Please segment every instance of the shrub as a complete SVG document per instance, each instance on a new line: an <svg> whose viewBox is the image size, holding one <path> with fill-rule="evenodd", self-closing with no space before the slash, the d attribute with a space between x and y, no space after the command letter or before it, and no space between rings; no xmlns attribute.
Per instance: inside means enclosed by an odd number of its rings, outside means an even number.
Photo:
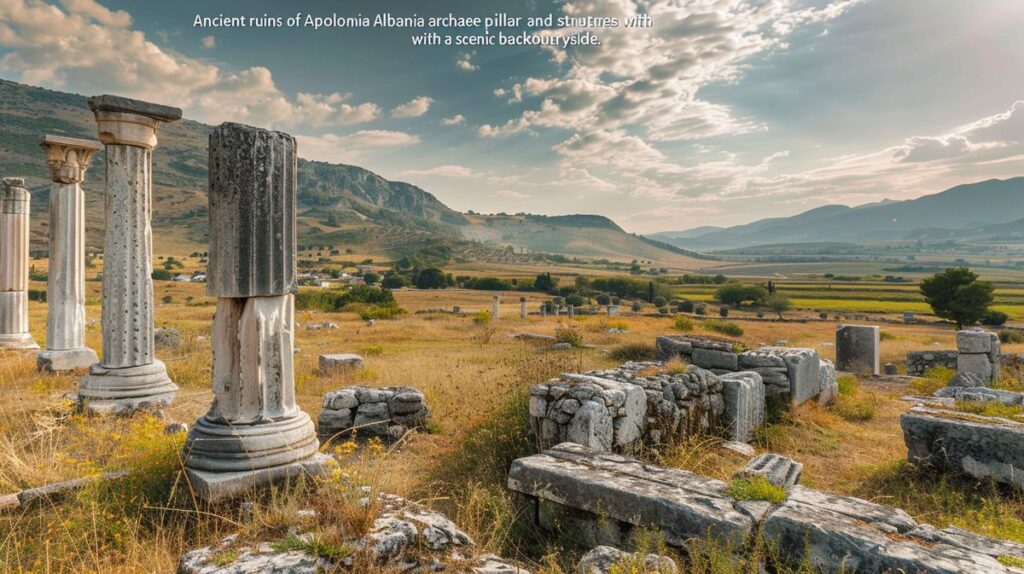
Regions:
<svg viewBox="0 0 1024 574"><path fill-rule="evenodd" d="M681 331L688 332L694 330L694 325L692 321L688 318L684 316L677 316L674 320L674 328Z"/></svg>
<svg viewBox="0 0 1024 574"><path fill-rule="evenodd" d="M487 324L491 321L492 317L491 312L487 310L479 310L473 317L473 323L479 325L483 325Z"/></svg>
<svg viewBox="0 0 1024 574"><path fill-rule="evenodd" d="M958 411L991 417L1008 418L1012 419L1022 413L1022 405L1009 405L1001 403L997 401L958 401L955 406Z"/></svg>
<svg viewBox="0 0 1024 574"><path fill-rule="evenodd" d="M867 392L845 397L832 406L831 410L844 419L853 422L867 422L875 419L876 402L876 398L874 394Z"/></svg>
<svg viewBox="0 0 1024 574"><path fill-rule="evenodd" d="M648 361L655 360L657 356L657 351L654 345L646 343L627 343L614 348L609 352L609 357L614 360L619 362L634 361Z"/></svg>
<svg viewBox="0 0 1024 574"><path fill-rule="evenodd" d="M827 320L828 318L828 314L824 312L820 312L819 314L819 318L822 320Z"/></svg>
<svg viewBox="0 0 1024 574"><path fill-rule="evenodd" d="M880 331L879 336L879 341L889 341L897 339L896 335L886 331Z"/></svg>
<svg viewBox="0 0 1024 574"><path fill-rule="evenodd" d="M694 312L695 307L695 303L689 300L685 300L679 303L678 307L681 312L686 312L690 313Z"/></svg>
<svg viewBox="0 0 1024 574"><path fill-rule="evenodd" d="M668 307L659 307L658 310L659 314L665 315L669 315L669 311Z"/></svg>
<svg viewBox="0 0 1024 574"><path fill-rule="evenodd" d="M853 396L857 389L857 380L855 376L848 375L837 378L838 391L840 396Z"/></svg>
<svg viewBox="0 0 1024 574"><path fill-rule="evenodd" d="M666 307L667 303L666 297L658 296L653 299L652 303L655 307L659 308Z"/></svg>
<svg viewBox="0 0 1024 574"><path fill-rule="evenodd" d="M160 280L167 281L173 279L173 273L165 269L154 269L151 274L151 278L154 280Z"/></svg>
<svg viewBox="0 0 1024 574"><path fill-rule="evenodd" d="M956 374L956 370L946 367L939 367L928 368L924 373L922 378L914 379L909 385L910 389L921 395L931 395L939 389L948 385L948 384Z"/></svg>
<svg viewBox="0 0 1024 574"><path fill-rule="evenodd" d="M1001 342L1007 344L1015 344L1024 343L1024 332L1006 329L999 331L998 335Z"/></svg>
<svg viewBox="0 0 1024 574"><path fill-rule="evenodd" d="M1006 313L995 310L989 310L981 319L982 324L990 326L1001 326L1005 324L1009 317Z"/></svg>
<svg viewBox="0 0 1024 574"><path fill-rule="evenodd" d="M738 324L730 322L713 320L704 321L704 327L718 333L730 336L738 337L744 335L744 330Z"/></svg>
<svg viewBox="0 0 1024 574"><path fill-rule="evenodd" d="M162 303L165 304L169 304L173 302L173 296L171 295L164 295L161 299Z"/></svg>
<svg viewBox="0 0 1024 574"><path fill-rule="evenodd" d="M632 304L631 309L633 312L637 312L641 311L642 307L641 303L638 301L636 301Z"/></svg>
<svg viewBox="0 0 1024 574"><path fill-rule="evenodd" d="M768 292L763 288L759 286L746 286L739 283L727 283L719 288L716 292L716 299L722 303L728 305L734 305L738 306L744 303L761 304L768 298Z"/></svg>
<svg viewBox="0 0 1024 574"><path fill-rule="evenodd" d="M356 311L361 319L366 320L375 319L395 319L408 312L396 303L386 303L384 304L360 304Z"/></svg>
<svg viewBox="0 0 1024 574"><path fill-rule="evenodd" d="M728 317L729 313L729 308L724 306L723 306L719 308L719 315L724 318Z"/></svg>
<svg viewBox="0 0 1024 574"><path fill-rule="evenodd" d="M704 304L697 304L694 309L694 313L701 316L706 315L706 305Z"/></svg>
<svg viewBox="0 0 1024 574"><path fill-rule="evenodd" d="M763 476L735 477L729 484L724 493L734 499L743 501L760 500L767 501L777 505L785 501L787 496L784 488L773 484Z"/></svg>
<svg viewBox="0 0 1024 574"><path fill-rule="evenodd" d="M583 343L582 335L574 325L571 324L567 325L561 325L556 328L555 333L555 338L558 343L567 343L574 347L580 347Z"/></svg>
<svg viewBox="0 0 1024 574"><path fill-rule="evenodd" d="M606 293L600 293L595 296L596 302L600 305L609 305L611 302L611 297Z"/></svg>

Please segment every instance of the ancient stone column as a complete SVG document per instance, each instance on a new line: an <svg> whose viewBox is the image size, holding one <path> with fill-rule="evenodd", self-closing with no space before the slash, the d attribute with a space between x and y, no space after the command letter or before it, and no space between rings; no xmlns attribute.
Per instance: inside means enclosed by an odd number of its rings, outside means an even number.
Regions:
<svg viewBox="0 0 1024 574"><path fill-rule="evenodd" d="M619 314L619 306L617 305L608 305L607 310L608 317L609 316L618 316Z"/></svg>
<svg viewBox="0 0 1024 574"><path fill-rule="evenodd" d="M0 194L0 349L39 349L29 332L28 317L28 281L30 197L23 178L3 178L4 187Z"/></svg>
<svg viewBox="0 0 1024 574"><path fill-rule="evenodd" d="M500 298L497 296L493 296L492 301L492 319L496 320L499 319L500 305Z"/></svg>
<svg viewBox="0 0 1024 574"><path fill-rule="evenodd" d="M573 319L574 317L574 305L570 304L567 307L567 314L569 319Z"/></svg>
<svg viewBox="0 0 1024 574"><path fill-rule="evenodd" d="M152 151L157 143L156 132L161 124L181 119L180 109L114 96L105 95L90 98L88 103L98 122L99 139L105 144L106 189L105 196L106 212L101 321L103 348L102 360L91 367L90 374L79 382L79 398L84 409L118 411L165 405L172 401L177 388L168 377L165 365L154 357L153 315L151 206L152 200Z"/></svg>
<svg viewBox="0 0 1024 574"><path fill-rule="evenodd" d="M210 236L208 294L218 298L212 333L214 402L208 413L199 419L189 435L184 450L186 468L192 485L204 500L228 499L246 488L306 473L318 473L325 469L312 421L296 404L293 365L294 339L294 293L297 289L296 268L296 142L290 135L227 122L216 128L209 137L209 214Z"/></svg>
<svg viewBox="0 0 1024 574"><path fill-rule="evenodd" d="M49 204L50 229L47 298L48 305L46 349L37 355L37 367L44 371L63 371L87 368L98 361L97 353L85 345L85 277L84 256L85 248L84 195L80 186L93 155L104 147L99 142L51 135L46 135L39 145L44 150L51 181Z"/></svg>
<svg viewBox="0 0 1024 574"><path fill-rule="evenodd" d="M540 306L540 314L542 318L546 318L547 314L547 308L543 302Z"/></svg>
<svg viewBox="0 0 1024 574"><path fill-rule="evenodd" d="M527 301L525 297L520 297L520 314L521 318L527 318L528 314Z"/></svg>

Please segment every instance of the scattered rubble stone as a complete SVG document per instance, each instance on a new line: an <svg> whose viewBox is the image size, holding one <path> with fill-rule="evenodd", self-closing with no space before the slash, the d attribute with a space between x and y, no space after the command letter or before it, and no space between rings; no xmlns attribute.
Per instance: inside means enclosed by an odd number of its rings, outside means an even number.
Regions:
<svg viewBox="0 0 1024 574"><path fill-rule="evenodd" d="M175 349L179 347L182 341L182 337L179 331L173 328L156 328L153 332L155 346L167 349Z"/></svg>
<svg viewBox="0 0 1024 574"><path fill-rule="evenodd" d="M598 546L585 554L579 563L577 570L579 574L613 574L622 570L613 567L620 564L625 560L629 560L633 563L641 563L641 558L639 554L626 552L610 546ZM645 572L657 574L676 574L680 571L674 560L670 557L656 554L648 554L642 557L642 563Z"/></svg>

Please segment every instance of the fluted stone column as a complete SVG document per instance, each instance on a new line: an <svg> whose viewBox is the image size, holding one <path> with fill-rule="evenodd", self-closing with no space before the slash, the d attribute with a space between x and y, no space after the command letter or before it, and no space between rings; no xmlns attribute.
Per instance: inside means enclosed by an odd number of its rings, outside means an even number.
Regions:
<svg viewBox="0 0 1024 574"><path fill-rule="evenodd" d="M295 403L293 362L294 342L294 293L296 289L296 143L290 135L226 122L212 131L209 141L209 213L210 237L208 293L218 298L212 336L214 401L208 413L198 420L185 444L185 462L191 484L201 497L211 501L229 498L250 487L306 473L321 473L325 467L312 421Z"/></svg>
<svg viewBox="0 0 1024 574"><path fill-rule="evenodd" d="M96 352L85 346L85 285L84 254L85 248L84 195L80 186L93 155L103 147L100 142L48 135L39 144L44 151L52 182L49 203L50 229L47 298L48 305L46 349L37 355L37 367L44 371L63 371L86 368L99 361Z"/></svg>
<svg viewBox="0 0 1024 574"><path fill-rule="evenodd" d="M91 367L90 374L79 382L79 397L83 407L91 410L116 411L162 406L171 403L177 389L168 377L165 365L154 357L153 314L151 205L152 201L152 151L157 143L156 132L161 124L181 119L181 109L103 94L89 99L89 107L94 113L98 124L99 138L105 145L106 175L106 214L101 321L103 344L102 360Z"/></svg>
<svg viewBox="0 0 1024 574"><path fill-rule="evenodd" d="M0 349L14 349L31 350L39 348L29 332L28 315L28 281L30 196L23 178L3 178L4 187L0 194Z"/></svg>

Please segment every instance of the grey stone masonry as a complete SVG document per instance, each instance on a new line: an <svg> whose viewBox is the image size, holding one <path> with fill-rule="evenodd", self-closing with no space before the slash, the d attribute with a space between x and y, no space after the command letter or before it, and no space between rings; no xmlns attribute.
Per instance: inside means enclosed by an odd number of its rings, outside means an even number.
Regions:
<svg viewBox="0 0 1024 574"><path fill-rule="evenodd" d="M958 331L956 338L958 350L957 363L957 373L975 375L985 381L993 383L999 380L1000 374L1000 359L1001 349L999 339L997 335L979 328Z"/></svg>
<svg viewBox="0 0 1024 574"><path fill-rule="evenodd" d="M228 498L285 476L320 473L324 468L317 455L319 445L312 420L295 402L294 357L294 297L288 279L295 276L295 243L280 236L295 228L296 152L292 137L236 124L226 124L214 129L210 149L210 237L220 237L210 256L210 277L219 277L209 291L218 297L212 332L214 401L208 413L199 419L188 435L184 450L185 466L191 484L211 499ZM264 255L278 259L269 266L247 267L256 245L269 249ZM227 158L258 157L258 162L223 161ZM288 142L268 153L268 141ZM254 278L262 269L273 277ZM256 209L242 206L247 197ZM246 279L230 280L235 272ZM251 219L240 226L242 214Z"/></svg>
<svg viewBox="0 0 1024 574"><path fill-rule="evenodd" d="M741 371L720 376L724 406L722 422L731 440L741 442L748 442L752 440L756 429L765 424L766 411L765 398L765 388L760 375L751 371Z"/></svg>
<svg viewBox="0 0 1024 574"><path fill-rule="evenodd" d="M928 369L939 367L943 367L955 370L957 369L957 362L958 352L954 350L930 350L926 351L912 351L907 353L907 374L911 376L923 376Z"/></svg>
<svg viewBox="0 0 1024 574"><path fill-rule="evenodd" d="M779 358L785 366L785 372L788 383L787 390L791 404L797 405L819 394L821 387L819 379L821 373L819 356L816 350L804 348L774 347L761 347L754 350L743 353L740 359L740 365L759 363L776 365ZM749 369L760 373L766 367L752 367ZM766 372L774 374L776 370ZM778 385L772 385L777 389ZM766 392L768 392L767 381Z"/></svg>
<svg viewBox="0 0 1024 574"><path fill-rule="evenodd" d="M318 434L323 441L339 436L343 439L353 438L353 435L361 438L378 437L391 440L399 439L412 429L424 428L430 415L423 394L412 387L396 387L376 388L356 386L345 388L325 394L322 405L323 409L318 420Z"/></svg>
<svg viewBox="0 0 1024 574"><path fill-rule="evenodd" d="M3 178L3 188L0 192L0 349L10 349L33 350L38 348L29 331L28 316L28 296L30 197L22 178Z"/></svg>
<svg viewBox="0 0 1024 574"><path fill-rule="evenodd" d="M90 374L79 382L78 395L83 407L92 410L114 411L168 405L178 389L167 376L166 367L155 358L153 330L152 237L151 220L152 198L152 150L157 144L157 130L163 123L180 119L181 111L175 108L108 95L89 98L89 107L94 112L100 141L104 143L106 168L104 261L101 317L103 341L101 361L90 368Z"/></svg>
<svg viewBox="0 0 1024 574"><path fill-rule="evenodd" d="M534 517L542 529L571 532L590 545L622 546L640 528L659 531L669 545L684 548L691 539L714 538L742 552L750 538L759 534L785 566L797 567L806 560L815 572L909 572L991 574L1018 573L1022 570L1002 564L999 558L1024 559L1024 545L975 535L956 528L939 529L919 523L902 510L855 498L816 491L796 484L789 485L784 503L736 500L727 495L727 483L684 471L664 468L568 443L539 454L519 459L512 463L507 483L526 516ZM795 476L790 465L782 483L792 483Z"/></svg>
<svg viewBox="0 0 1024 574"><path fill-rule="evenodd" d="M744 477L762 476L773 485L787 488L798 484L802 474L803 464L784 456L772 453L764 453L750 460L744 468L737 472L737 476Z"/></svg>
<svg viewBox="0 0 1024 574"><path fill-rule="evenodd" d="M711 372L691 366L685 373L668 373L659 362L628 362L614 369L577 374L566 374L545 384L531 387L530 410L532 427L542 449L567 441L606 451L633 452L643 445L655 446L677 442L683 437L721 427L725 405L722 395L722 381Z"/></svg>
<svg viewBox="0 0 1024 574"><path fill-rule="evenodd" d="M829 406L835 403L838 397L839 388L836 373L836 369L833 363L825 359L820 359L819 378L819 388L818 403L822 406Z"/></svg>
<svg viewBox="0 0 1024 574"><path fill-rule="evenodd" d="M52 182L49 201L50 234L47 297L48 308L47 317L46 349L37 355L37 367L44 371L63 371L86 368L99 360L95 352L85 346L86 313L85 308L85 246L84 195L80 185L84 178L93 155L104 147L100 142L48 135L39 143L45 154Z"/></svg>
<svg viewBox="0 0 1024 574"><path fill-rule="evenodd" d="M866 375L880 375L880 331L878 326L848 325L839 325L836 330L836 368L840 371Z"/></svg>
<svg viewBox="0 0 1024 574"><path fill-rule="evenodd" d="M991 480L1024 489L1024 423L1000 418L990 417L943 409L916 406L901 416L901 423L910 461L927 462L938 467L984 480Z"/></svg>
<svg viewBox="0 0 1024 574"><path fill-rule="evenodd" d="M210 220L218 223L210 227L208 294L217 297L245 297L282 295L297 291L295 252L296 248L295 205L296 197L296 144L294 138L285 133L260 129L233 123L223 123L209 135L209 199Z"/></svg>

